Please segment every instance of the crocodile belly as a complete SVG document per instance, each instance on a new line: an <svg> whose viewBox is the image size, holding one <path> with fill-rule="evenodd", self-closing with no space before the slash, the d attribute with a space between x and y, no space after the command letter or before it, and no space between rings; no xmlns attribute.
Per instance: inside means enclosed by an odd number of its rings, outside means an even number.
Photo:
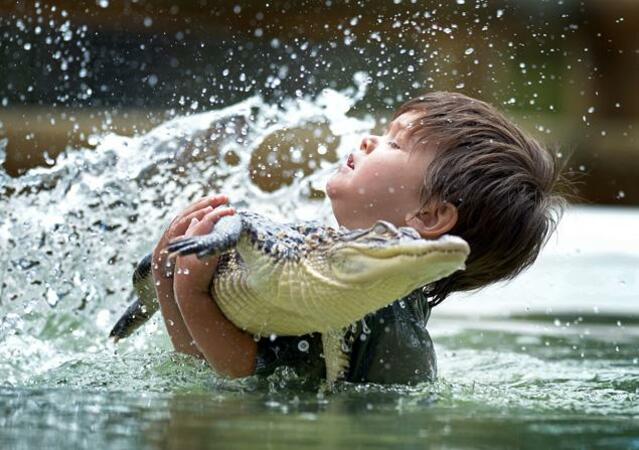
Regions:
<svg viewBox="0 0 639 450"><path fill-rule="evenodd" d="M213 295L225 316L241 329L260 336L272 334L281 335L301 335L309 333L340 329L393 301L392 295L378 292L373 293L361 287L355 289L330 283L319 283L317 277L300 270L298 265L283 265L270 271L266 269L261 273L238 270L225 271L222 276L217 276L213 285Z"/></svg>

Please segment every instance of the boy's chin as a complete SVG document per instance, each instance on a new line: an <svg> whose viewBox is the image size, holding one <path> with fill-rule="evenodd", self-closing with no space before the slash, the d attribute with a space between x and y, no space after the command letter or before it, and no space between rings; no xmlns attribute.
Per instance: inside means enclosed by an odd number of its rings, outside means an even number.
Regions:
<svg viewBox="0 0 639 450"><path fill-rule="evenodd" d="M340 176L339 172L334 172L328 180L325 187L326 193L329 198L333 198L339 195L340 188L342 187L341 184Z"/></svg>

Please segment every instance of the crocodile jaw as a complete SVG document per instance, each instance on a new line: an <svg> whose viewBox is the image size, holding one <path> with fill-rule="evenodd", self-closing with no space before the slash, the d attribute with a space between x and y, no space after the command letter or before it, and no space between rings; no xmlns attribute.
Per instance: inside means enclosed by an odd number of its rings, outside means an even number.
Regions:
<svg viewBox="0 0 639 450"><path fill-rule="evenodd" d="M363 244L352 243L338 246L329 256L330 266L334 277L342 282L362 284L386 282L395 278L415 280L417 286L435 281L465 267L464 263L470 251L468 245L463 239L453 236L443 236L436 240L401 240L389 245L374 246ZM419 284L423 279L424 283Z"/></svg>

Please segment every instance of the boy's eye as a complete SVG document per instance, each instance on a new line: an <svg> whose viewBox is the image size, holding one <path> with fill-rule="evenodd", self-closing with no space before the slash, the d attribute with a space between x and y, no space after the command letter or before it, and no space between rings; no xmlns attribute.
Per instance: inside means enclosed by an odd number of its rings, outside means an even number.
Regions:
<svg viewBox="0 0 639 450"><path fill-rule="evenodd" d="M389 146L392 148L396 149L400 149L400 146L394 141L389 141Z"/></svg>

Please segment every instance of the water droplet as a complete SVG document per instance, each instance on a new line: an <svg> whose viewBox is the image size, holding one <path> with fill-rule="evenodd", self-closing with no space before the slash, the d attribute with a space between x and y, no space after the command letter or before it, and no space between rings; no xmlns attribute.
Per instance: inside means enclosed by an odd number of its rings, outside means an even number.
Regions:
<svg viewBox="0 0 639 450"><path fill-rule="evenodd" d="M109 0L98 0L98 5L103 8L107 8L109 5Z"/></svg>
<svg viewBox="0 0 639 450"><path fill-rule="evenodd" d="M309 345L308 341L304 340L300 340L298 343L298 350L302 352L307 352L309 349Z"/></svg>
<svg viewBox="0 0 639 450"><path fill-rule="evenodd" d="M470 54L474 53L474 48L470 47L471 48L467 48L464 53L466 55L472 55Z"/></svg>
<svg viewBox="0 0 639 450"><path fill-rule="evenodd" d="M58 295L52 288L48 288L46 294L46 300L48 304L52 307L56 306L59 300L59 296Z"/></svg>

